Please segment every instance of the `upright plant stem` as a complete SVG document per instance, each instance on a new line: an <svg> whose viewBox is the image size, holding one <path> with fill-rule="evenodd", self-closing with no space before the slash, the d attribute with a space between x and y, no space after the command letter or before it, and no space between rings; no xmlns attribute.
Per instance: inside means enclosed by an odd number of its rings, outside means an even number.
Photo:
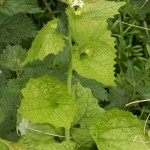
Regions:
<svg viewBox="0 0 150 150"><path fill-rule="evenodd" d="M73 71L72 66L72 40L70 28L69 26L68 40L70 53L70 60L68 70L67 84L68 92L68 94L71 95L71 86L72 82L71 84L72 80L72 69Z"/></svg>
<svg viewBox="0 0 150 150"><path fill-rule="evenodd" d="M69 26L68 40L70 53L70 60L68 69L67 84L68 94L71 95L71 91L72 77L72 69L73 71L72 66L72 44L71 31ZM70 141L70 129L65 129L65 135L66 141Z"/></svg>

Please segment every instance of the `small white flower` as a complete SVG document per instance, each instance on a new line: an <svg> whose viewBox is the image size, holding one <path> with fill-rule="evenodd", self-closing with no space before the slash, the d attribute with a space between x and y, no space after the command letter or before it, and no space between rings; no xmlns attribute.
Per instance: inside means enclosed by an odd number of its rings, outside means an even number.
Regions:
<svg viewBox="0 0 150 150"><path fill-rule="evenodd" d="M84 2L81 0L79 2L79 6L82 8L84 6Z"/></svg>
<svg viewBox="0 0 150 150"><path fill-rule="evenodd" d="M71 3L73 7L74 6L78 6L78 0L73 0L75 1Z"/></svg>
<svg viewBox="0 0 150 150"><path fill-rule="evenodd" d="M76 6L78 6L82 8L85 4L84 3L82 0L69 0L69 1L73 7Z"/></svg>
<svg viewBox="0 0 150 150"><path fill-rule="evenodd" d="M0 74L2 74L2 70L0 70Z"/></svg>

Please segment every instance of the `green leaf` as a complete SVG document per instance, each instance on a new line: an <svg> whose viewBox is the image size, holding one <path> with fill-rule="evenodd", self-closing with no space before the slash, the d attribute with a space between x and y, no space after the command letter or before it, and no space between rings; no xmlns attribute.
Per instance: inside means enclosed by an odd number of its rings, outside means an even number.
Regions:
<svg viewBox="0 0 150 150"><path fill-rule="evenodd" d="M97 99L98 101L102 101L107 100L108 94L106 90L104 85L100 83L95 80L85 78L80 76L76 74L75 76L80 82L84 87L89 87L91 90L93 97Z"/></svg>
<svg viewBox="0 0 150 150"><path fill-rule="evenodd" d="M71 133L76 143L77 142L81 147L84 146L91 147L91 146L94 142L94 141L91 135L90 136L89 129L88 128L84 128L80 127L81 128L73 128L71 131Z"/></svg>
<svg viewBox="0 0 150 150"><path fill-rule="evenodd" d="M140 86L137 86L136 90L137 88L137 93L139 94L142 99L149 99L150 97L150 85L144 85L146 86L141 85L143 86L139 85Z"/></svg>
<svg viewBox="0 0 150 150"><path fill-rule="evenodd" d="M126 100L128 99L125 92L122 88L118 87L111 87L109 88L108 101L111 103L109 105L104 108L106 109L110 109L115 108L124 109L125 110L126 109L125 104L126 106Z"/></svg>
<svg viewBox="0 0 150 150"><path fill-rule="evenodd" d="M85 5L84 4L83 8L79 8L79 11L81 11L81 14L90 18L103 20L107 20L109 18L113 18L114 16L114 15L118 14L118 9L126 3L122 2L117 2L117 3L112 1L100 0L99 1L95 0L86 0L84 1Z"/></svg>
<svg viewBox="0 0 150 150"><path fill-rule="evenodd" d="M48 148L47 146L46 148L44 144L40 146L42 147L41 148L37 150L74 150L76 145L76 143L74 142L67 142L65 141L61 143L55 143L57 142L49 144Z"/></svg>
<svg viewBox="0 0 150 150"><path fill-rule="evenodd" d="M113 109L108 111L107 111L98 117L96 119L91 125L90 130L91 134L97 145L98 149L103 150L145 150L149 149L145 146L148 146L149 148L148 144L144 144L145 141L147 140L144 134L144 130L143 132L144 126L144 121L142 121L138 119L129 112L127 112L117 109Z"/></svg>
<svg viewBox="0 0 150 150"><path fill-rule="evenodd" d="M91 145L93 142L93 140L90 134L89 133L89 129L88 129L92 121L99 115L103 113L104 113L104 108L103 110L100 106L99 108L98 101L94 98L92 96L91 91L89 88L85 88L79 83L77 83L77 84L73 86L73 94L76 100L77 106L77 111L76 115L74 119L74 124L73 122L74 127L71 131L71 133L73 136L76 142L80 145L82 145L91 146Z"/></svg>
<svg viewBox="0 0 150 150"><path fill-rule="evenodd" d="M9 45L5 48L7 49L3 51L3 54L0 54L0 65L7 69L11 70L12 71L16 71L20 70L23 66L23 63L25 59L27 54L26 55L26 50L24 49L22 49L22 47L18 45L12 46Z"/></svg>
<svg viewBox="0 0 150 150"><path fill-rule="evenodd" d="M1 86L0 89L0 101L1 117L0 115L1 119L0 120L1 120L0 127L0 137L10 140L10 136L13 135L13 139L14 141L16 137L17 138L16 134L14 133L17 133L12 131L15 131L16 125L16 117L18 106L20 102L20 98L18 94L19 93L13 93L12 90L11 92L7 86Z"/></svg>
<svg viewBox="0 0 150 150"><path fill-rule="evenodd" d="M24 98L22 101L21 106L19 109L19 113L25 118L29 119L31 122L36 123L48 123L56 127L61 127L70 128L72 121L73 123L73 118L75 114L76 108L75 102L73 98L69 95L68 94L66 85L62 82L58 80L55 78L47 76L42 76L44 77L34 79L30 79L26 86L22 91Z"/></svg>
<svg viewBox="0 0 150 150"><path fill-rule="evenodd" d="M26 146L27 147L32 150L53 150L57 149L64 150L74 150L76 143L74 142L65 142L59 143L55 142L54 137L53 135L57 135L57 137L62 138L58 136L63 136L64 130L61 128L54 128L54 127L47 124L30 124L29 128L27 129L26 134L22 136L18 143L19 143ZM50 133L49 135L47 134ZM51 137L50 135L51 133ZM41 132L38 132L39 131Z"/></svg>
<svg viewBox="0 0 150 150"><path fill-rule="evenodd" d="M34 59L38 59L42 60L49 54L55 54L55 55L59 53L59 52L63 50L64 44L64 40L62 35L57 32L56 31L57 21L56 19L49 22L39 31L32 44L32 46L28 52L28 56L24 63L27 63L33 61Z"/></svg>
<svg viewBox="0 0 150 150"><path fill-rule="evenodd" d="M113 3L102 0L103 1L97 2L90 2L86 4L86 2L85 1L85 6L83 8L79 8L79 11L81 11L81 14L77 15L73 14L72 13L68 8L67 10L67 14L69 18L69 24L72 30L73 39L75 43L75 45L73 49L73 69L79 74L84 77L94 79L107 85L114 85L114 64L115 64L114 60L116 56L115 53L116 51L114 47L115 45L114 40L115 39L111 37L111 32L107 30L107 19L118 13L117 12L118 8L124 4L124 3ZM93 18L97 18L98 16L98 20L97 20ZM101 9L104 8L106 9Z"/></svg>
<svg viewBox="0 0 150 150"><path fill-rule="evenodd" d="M130 1L129 7L131 5L134 9L135 7L134 12L135 13L136 11L137 14L143 18L145 18L146 14L150 13L149 6L150 8L150 1L148 0L130 0L129 3Z"/></svg>
<svg viewBox="0 0 150 150"><path fill-rule="evenodd" d="M81 127L88 127L93 120L94 119L99 115L103 113L104 113L104 109L100 108L96 99L92 97L91 90L89 88L85 88L79 83L77 83L73 88L73 94L76 100L77 106L77 111L74 121L74 125L79 124L80 124Z"/></svg>
<svg viewBox="0 0 150 150"><path fill-rule="evenodd" d="M40 134L30 133L25 136L22 136L20 140L16 143L3 140L0 139L0 149L3 150L74 150L76 145L76 143L74 142L65 142L67 141L60 143L54 142L49 136Z"/></svg>
<svg viewBox="0 0 150 150"><path fill-rule="evenodd" d="M0 13L11 15L19 13L36 13L41 12L40 6L39 8L38 6L38 2L35 0L29 1L31 0L18 0L20 1L16 0L1 0L0 3L0 4L4 4L2 5L0 5Z"/></svg>
<svg viewBox="0 0 150 150"><path fill-rule="evenodd" d="M16 44L20 43L23 40L27 40L27 39L35 36L36 32L37 32L33 23L30 18L23 14L18 14L11 16L5 15L0 13L0 34L0 43L4 43L9 44L11 43Z"/></svg>
<svg viewBox="0 0 150 150"><path fill-rule="evenodd" d="M48 147L49 149L50 145L49 147L50 143L54 142L54 141L53 137L42 133L35 132L31 130L27 130L25 135L21 136L20 140L17 142L25 146L29 149L34 150L45 150L47 147L47 150L49 150ZM43 125L40 126L43 127Z"/></svg>
<svg viewBox="0 0 150 150"><path fill-rule="evenodd" d="M9 150L9 149L3 141L4 140L0 139L0 149L3 150Z"/></svg>
<svg viewBox="0 0 150 150"><path fill-rule="evenodd" d="M49 150L74 150L76 145L76 143L74 142L69 142L65 141L61 143L55 143L51 144ZM46 150L48 149L43 149Z"/></svg>
<svg viewBox="0 0 150 150"><path fill-rule="evenodd" d="M54 55L50 55L48 56L43 60L36 60L32 62L25 66L24 70L24 74L29 77L31 78L35 78L40 77L46 75L50 75L50 72L52 72L52 69L49 68L53 68L54 63L54 59L55 59Z"/></svg>
<svg viewBox="0 0 150 150"><path fill-rule="evenodd" d="M52 142L48 141L51 143L45 143L45 141L42 142L44 143L37 143L37 145L31 147L32 143L30 143L31 145L30 144L28 150L34 150L32 149L37 150L74 150L76 145L76 143L74 142L64 142L60 143ZM28 141L30 140L29 138Z"/></svg>

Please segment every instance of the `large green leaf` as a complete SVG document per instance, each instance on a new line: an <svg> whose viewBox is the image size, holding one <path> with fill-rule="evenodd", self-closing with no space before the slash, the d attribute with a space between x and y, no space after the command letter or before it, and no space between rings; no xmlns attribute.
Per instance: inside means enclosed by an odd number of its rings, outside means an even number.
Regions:
<svg viewBox="0 0 150 150"><path fill-rule="evenodd" d="M91 134L97 145L99 150L146 150L148 149L147 146L150 147L150 145L144 143L146 140L143 129L144 129L144 121L142 121L138 119L129 112L126 112L122 110L117 109L114 109L107 111L98 117L97 118L92 124L90 128L91 132Z"/></svg>
<svg viewBox="0 0 150 150"><path fill-rule="evenodd" d="M107 85L114 85L114 64L115 64L114 60L116 56L115 53L116 51L114 47L115 45L114 40L115 39L111 37L111 32L107 30L107 20L109 17L113 17L113 15L117 14L117 12L118 8L122 6L124 3L107 2L108 1L102 0L101 1L87 2L83 8L79 8L78 12L81 12L77 15L73 14L68 8L67 12L66 12L69 18L69 24L72 30L72 34L75 45L73 49L73 69L79 74L84 77L94 79Z"/></svg>
<svg viewBox="0 0 150 150"><path fill-rule="evenodd" d="M47 76L45 76L38 78L34 79L30 79L26 86L22 91L24 98L22 101L21 107L19 109L19 113L23 116L31 121L31 122L36 123L47 123L51 124L56 127L61 127L70 128L72 121L73 123L73 118L75 114L76 108L75 102L73 98L69 95L68 94L66 85L62 82L58 80L55 78Z"/></svg>
<svg viewBox="0 0 150 150"><path fill-rule="evenodd" d="M57 20L53 20L49 22L38 32L38 33L34 40L30 49L28 52L28 56L26 60L25 59L25 63L30 62L28 61L33 61L34 59L38 59L42 60L49 54L57 54L61 51L62 51L65 44L64 45L64 40L62 35L60 34L55 30L57 25Z"/></svg>

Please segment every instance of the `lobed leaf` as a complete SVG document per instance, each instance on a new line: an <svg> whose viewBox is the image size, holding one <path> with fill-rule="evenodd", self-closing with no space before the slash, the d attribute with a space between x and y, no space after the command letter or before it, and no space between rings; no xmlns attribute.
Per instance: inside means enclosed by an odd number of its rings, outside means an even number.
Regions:
<svg viewBox="0 0 150 150"><path fill-rule="evenodd" d="M28 119L29 120L34 123L48 123L56 127L61 127L70 128L72 122L75 114L76 108L75 102L73 98L68 94L66 85L62 82L52 77L46 76L45 76L38 78L34 79L30 79L26 86L22 91L24 98L22 101L21 107L19 108L19 112L23 117Z"/></svg>
<svg viewBox="0 0 150 150"><path fill-rule="evenodd" d="M138 119L129 112L126 112L122 110L117 109L113 109L108 111L107 111L95 119L95 121L91 124L90 128L90 132L97 145L98 149L103 150L147 150L147 147L150 147L150 145L144 143L146 140L143 129L144 129L144 121L142 121Z"/></svg>

